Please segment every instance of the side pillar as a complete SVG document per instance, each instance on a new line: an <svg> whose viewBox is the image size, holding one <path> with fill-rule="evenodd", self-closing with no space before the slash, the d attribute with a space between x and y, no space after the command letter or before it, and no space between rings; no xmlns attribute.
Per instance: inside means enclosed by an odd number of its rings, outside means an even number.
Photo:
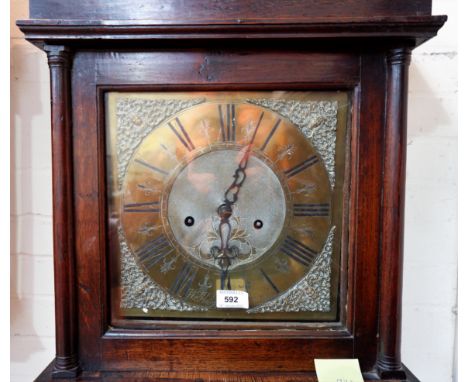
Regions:
<svg viewBox="0 0 468 382"><path fill-rule="evenodd" d="M56 330L56 356L52 375L56 378L75 378L79 372L79 367L77 353L77 326L75 321L76 311L75 275L73 189L72 129L71 124L71 104L70 81L71 53L67 47L60 45L45 45L43 49L47 53L50 72L51 94L52 172L53 186L53 230L54 264L55 310Z"/></svg>
<svg viewBox="0 0 468 382"><path fill-rule="evenodd" d="M382 206L382 231L381 246L379 335L379 352L377 366L381 378L396 379L407 379L401 363L401 310L404 218L406 154L408 70L411 56L411 52L408 48L392 49L387 55L387 83L386 122L385 126L383 175Z"/></svg>

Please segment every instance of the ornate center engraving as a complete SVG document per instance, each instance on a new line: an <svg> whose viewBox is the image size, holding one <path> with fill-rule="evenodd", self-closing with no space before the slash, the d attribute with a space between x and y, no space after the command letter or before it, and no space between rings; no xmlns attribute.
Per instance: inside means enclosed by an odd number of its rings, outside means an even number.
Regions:
<svg viewBox="0 0 468 382"><path fill-rule="evenodd" d="M232 175L237 165L239 150L215 150L204 153L192 161L177 174L168 196L168 225L177 242L185 244L184 249L188 254L209 267L217 268L212 249L221 247L221 239L218 228L219 224L219 218L216 212L219 202L219 195L223 195L226 186L232 182ZM260 159L252 155L249 165L249 172L263 175L256 177L247 177L243 186L242 195L237 201L233 209L231 221L232 229L230 239L232 246L238 253L236 257L232 259L231 270L254 261L263 255L273 244L282 232L286 215L286 204L284 190L274 171ZM204 178L202 191L194 188L194 178L200 174L216 174L216 176ZM183 221L183 217L188 214L193 217L197 224L197 229L192 226L187 227ZM253 224L255 219L262 220L262 230L255 229ZM256 196L260 194L264 196L260 199ZM271 204L272 199L276 201L275 205Z"/></svg>

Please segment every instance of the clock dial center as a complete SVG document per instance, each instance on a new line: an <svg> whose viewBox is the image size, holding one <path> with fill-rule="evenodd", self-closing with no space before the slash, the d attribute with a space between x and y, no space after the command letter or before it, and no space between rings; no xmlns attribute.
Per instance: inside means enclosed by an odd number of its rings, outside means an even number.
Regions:
<svg viewBox="0 0 468 382"><path fill-rule="evenodd" d="M240 253L250 253L246 258L234 260L231 269L247 264L259 258L275 244L283 229L286 216L286 193L280 180L271 167L257 155L252 154L246 169L246 177L235 203L228 205L223 201L226 190L232 182L233 175L245 150L241 148L219 148L200 155L186 164L175 177L168 192L167 205L167 216L168 224L176 242L180 244L188 255L210 267L217 267L215 262L203 254L209 253L211 247L222 245L218 227L221 220L229 221L231 228L229 243L238 248ZM193 217L188 225L187 216Z"/></svg>

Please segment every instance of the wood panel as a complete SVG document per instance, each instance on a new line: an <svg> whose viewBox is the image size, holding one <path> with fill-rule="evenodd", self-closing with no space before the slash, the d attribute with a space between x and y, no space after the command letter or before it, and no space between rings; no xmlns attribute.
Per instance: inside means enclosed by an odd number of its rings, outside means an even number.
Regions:
<svg viewBox="0 0 468 382"><path fill-rule="evenodd" d="M362 75L360 87L361 96L358 116L358 126L351 141L355 142L354 150L355 156L353 161L355 174L351 176L352 188L352 213L350 226L352 231L350 235L350 252L354 254L354 263L349 265L354 269L354 292L352 298L354 302L354 323L353 332L356 338L355 347L355 357L359 358L365 370L373 366L375 359L372 355L377 353L377 338L368 334L377 333L379 286L380 216L382 169L383 132L385 109L385 55L381 54L362 55L361 62L361 71Z"/></svg>
<svg viewBox="0 0 468 382"><path fill-rule="evenodd" d="M95 80L94 61L91 56L76 54L74 61L74 70L72 74L72 83L74 94L72 106L73 114L75 197L76 214L75 221L77 237L76 247L77 265L77 279L80 355L80 363L84 369L93 369L99 366L101 357L99 340L105 329L106 323L104 319L106 305L106 279L100 271L105 271L105 224L105 203L101 200L105 193L104 180L100 171L101 150L98 131L97 103L95 97Z"/></svg>
<svg viewBox="0 0 468 382"><path fill-rule="evenodd" d="M102 366L103 370L146 370L187 372L195 370L199 371L222 372L243 372L314 371L313 358L352 358L353 346L352 338L342 339L335 339L287 338L277 339L259 338L255 339L239 338L238 334L235 338L190 339L163 339L159 340L122 338L118 339L105 339L102 344L103 357Z"/></svg>
<svg viewBox="0 0 468 382"><path fill-rule="evenodd" d="M246 0L231 1L227 0L125 0L83 0L78 4L72 0L30 0L30 18L57 19L121 20L140 19L166 19L170 20L183 18L188 22L193 22L199 20L246 20L312 18L318 17L396 15L426 15L431 13L431 0L375 0L371 2L364 0L350 0L342 1L320 0L303 1L287 0L270 0L266 1Z"/></svg>
<svg viewBox="0 0 468 382"><path fill-rule="evenodd" d="M178 85L179 89L189 89L201 84L210 85L210 89L220 89L233 83L238 87L273 88L279 90L284 86L309 87L315 85L324 88L331 88L339 86L351 86L359 80L359 62L357 56L350 54L341 54L313 53L305 51L276 51L260 49L252 50L235 50L222 49L218 50L188 50L183 51L165 50L154 52L113 51L99 54L96 65L97 84L130 85L141 90L141 86L154 84L163 89L165 85Z"/></svg>

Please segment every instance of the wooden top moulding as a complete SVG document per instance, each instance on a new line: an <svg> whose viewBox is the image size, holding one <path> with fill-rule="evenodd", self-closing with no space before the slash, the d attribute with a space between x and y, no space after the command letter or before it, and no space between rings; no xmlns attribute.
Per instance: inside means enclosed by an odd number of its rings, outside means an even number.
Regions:
<svg viewBox="0 0 468 382"><path fill-rule="evenodd" d="M117 0L83 0L78 7L72 0L30 0L30 20L18 20L18 25L28 40L38 45L45 43L60 44L100 45L117 41L138 41L211 40L276 40L280 39L326 41L332 40L381 42L406 40L408 46L417 46L435 35L446 20L446 16L431 16L431 0L353 0L341 1L319 0L271 0L267 1L241 0L151 0L147 1Z"/></svg>
<svg viewBox="0 0 468 382"><path fill-rule="evenodd" d="M78 3L72 0L30 0L30 19L124 20L133 19L142 20L173 20L182 19L187 22L195 20L202 21L222 18L222 20L272 20L288 20L305 19L311 21L325 17L362 17L385 16L426 16L431 14L431 0L343 0L339 1L325 0L190 0L83 0Z"/></svg>

